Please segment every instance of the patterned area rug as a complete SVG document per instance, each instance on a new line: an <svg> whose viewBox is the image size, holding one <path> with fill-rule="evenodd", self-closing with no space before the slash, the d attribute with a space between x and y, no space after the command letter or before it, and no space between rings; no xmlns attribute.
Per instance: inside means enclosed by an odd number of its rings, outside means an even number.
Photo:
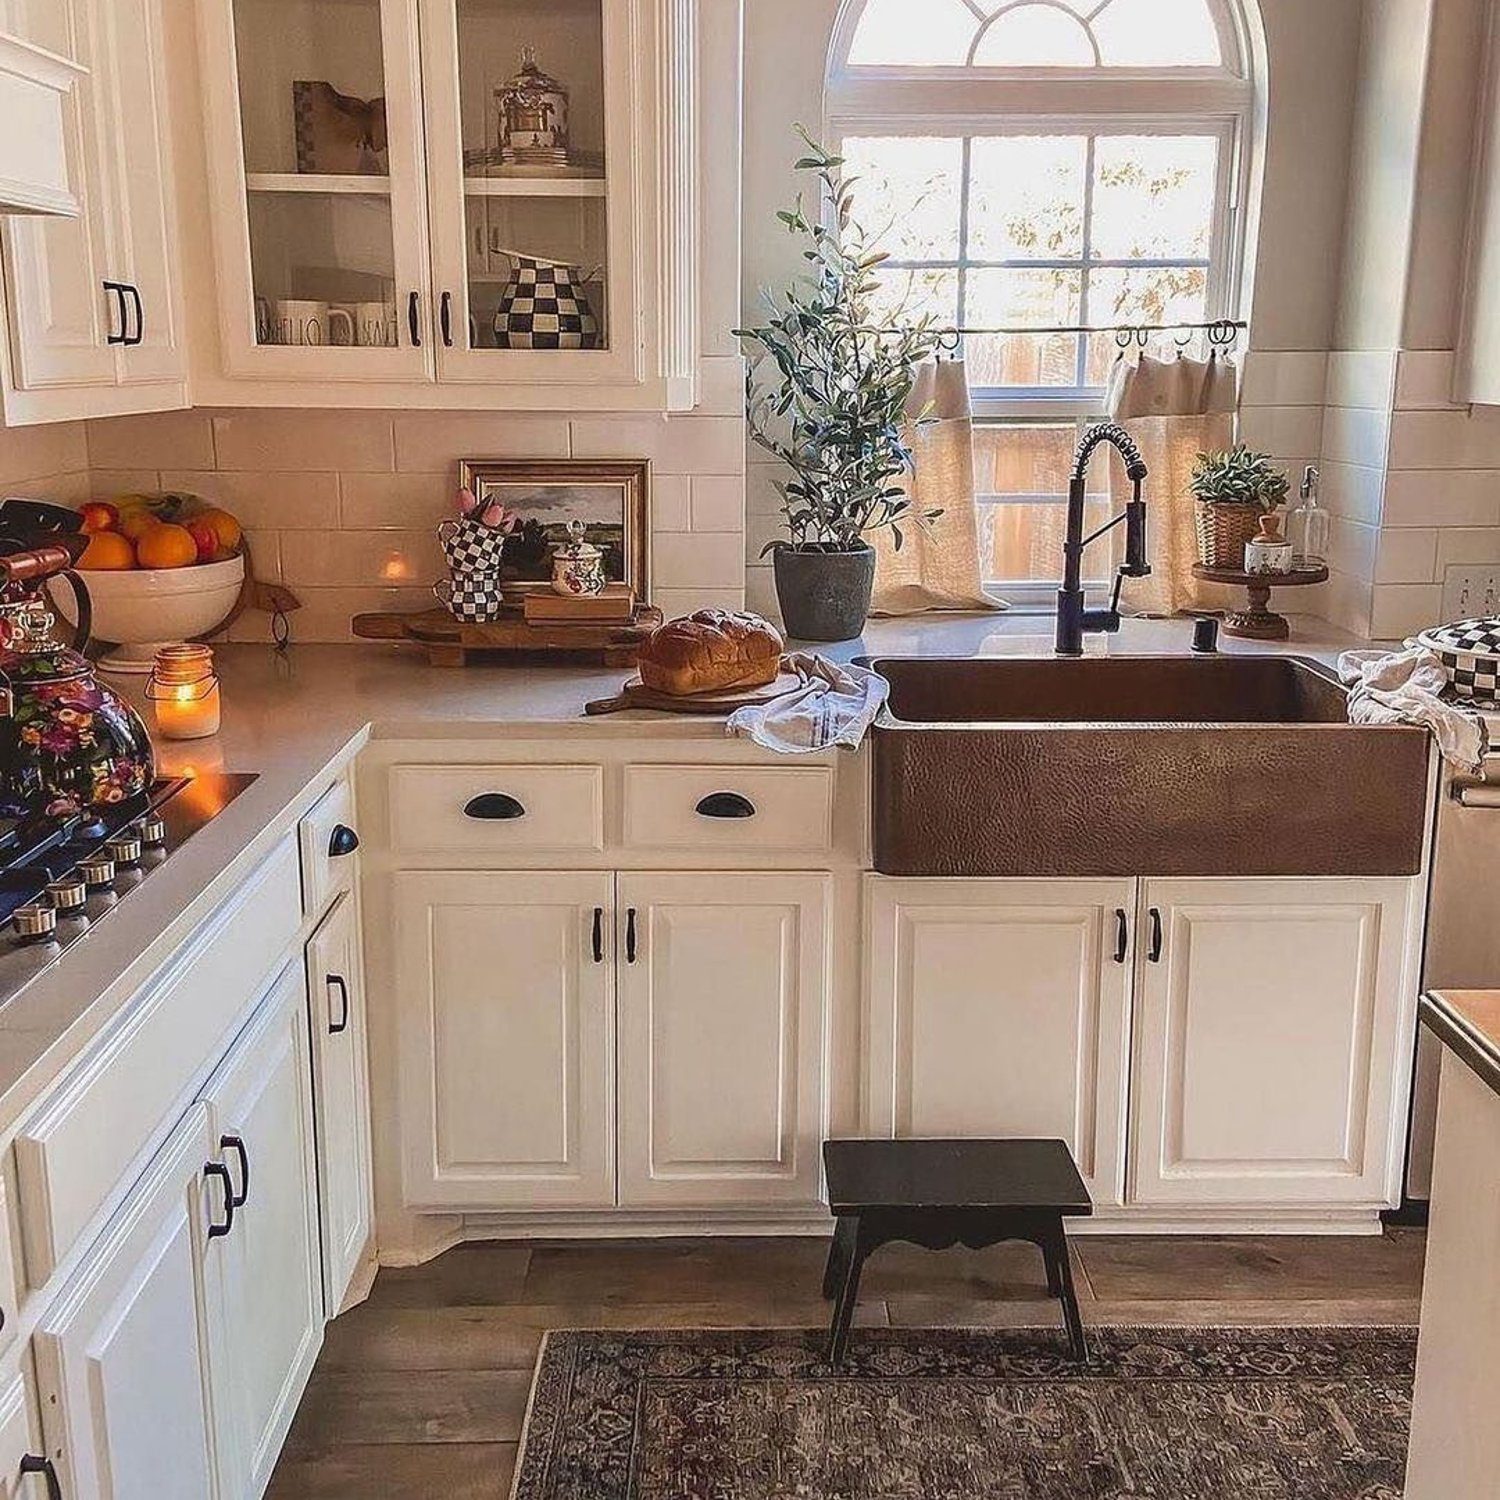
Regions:
<svg viewBox="0 0 1500 1500"><path fill-rule="evenodd" d="M1113 1329L1092 1330L1090 1363L1075 1367L1048 1332L865 1330L856 1333L845 1369L834 1374L821 1357L822 1334L798 1332L566 1332L549 1334L540 1353L513 1500L1400 1500L1415 1355L1415 1331L1372 1329Z"/></svg>

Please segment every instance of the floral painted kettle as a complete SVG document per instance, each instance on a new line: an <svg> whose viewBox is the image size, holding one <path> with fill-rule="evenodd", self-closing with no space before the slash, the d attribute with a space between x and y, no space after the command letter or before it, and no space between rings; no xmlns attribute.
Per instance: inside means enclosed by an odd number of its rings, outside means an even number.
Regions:
<svg viewBox="0 0 1500 1500"><path fill-rule="evenodd" d="M8 500L0 509L0 812L7 816L44 815L62 817L125 800L147 790L154 776L154 758L148 731L139 714L123 698L97 680L93 664L82 654L91 613L86 588L71 568L87 539L77 533L77 515L57 507ZM78 639L72 647L53 639L54 618L41 592L42 581L56 574L66 575L78 598Z"/></svg>

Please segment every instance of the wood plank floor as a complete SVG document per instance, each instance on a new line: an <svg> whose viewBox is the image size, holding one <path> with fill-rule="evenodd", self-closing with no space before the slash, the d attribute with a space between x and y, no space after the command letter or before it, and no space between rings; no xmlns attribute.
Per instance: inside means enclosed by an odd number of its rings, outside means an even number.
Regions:
<svg viewBox="0 0 1500 1500"><path fill-rule="evenodd" d="M769 1239L464 1245L421 1268L382 1271L368 1303L333 1323L271 1488L273 1500L488 1500L506 1496L541 1332L564 1327L796 1327L825 1325L828 1308L818 1295L827 1242ZM1378 1238L1080 1238L1072 1243L1084 1319L1095 1324L1405 1324L1417 1321L1425 1237L1418 1230L1397 1230ZM867 1266L858 1317L862 1325L1025 1326L1056 1321L1056 1304L1047 1300L1040 1258L1030 1246L933 1254L900 1245L879 1252Z"/></svg>

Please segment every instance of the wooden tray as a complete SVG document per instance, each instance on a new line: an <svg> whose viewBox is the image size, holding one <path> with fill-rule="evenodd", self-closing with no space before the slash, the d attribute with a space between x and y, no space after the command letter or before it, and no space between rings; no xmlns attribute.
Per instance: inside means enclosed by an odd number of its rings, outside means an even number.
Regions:
<svg viewBox="0 0 1500 1500"><path fill-rule="evenodd" d="M383 612L356 615L352 622L353 634L362 639L411 642L423 646L433 666L464 666L472 652L539 653L590 657L612 667L627 667L635 664L640 645L664 619L659 608L639 604L630 624L602 623L532 624L519 615L508 615L497 621L481 624L462 622L441 608L406 614Z"/></svg>
<svg viewBox="0 0 1500 1500"><path fill-rule="evenodd" d="M714 715L731 713L739 708L767 703L797 687L802 680L796 673L782 672L775 681L761 687L683 697L666 694L646 687L637 676L623 684L621 692L613 697L589 702L584 710L588 715L595 716L633 709L647 709L684 714Z"/></svg>

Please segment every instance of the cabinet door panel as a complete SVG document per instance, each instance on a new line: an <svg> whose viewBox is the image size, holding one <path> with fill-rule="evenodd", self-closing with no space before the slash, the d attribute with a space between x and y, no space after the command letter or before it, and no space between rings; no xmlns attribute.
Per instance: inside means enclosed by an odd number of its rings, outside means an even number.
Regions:
<svg viewBox="0 0 1500 1500"><path fill-rule="evenodd" d="M1144 901L1160 914L1164 946L1160 962L1143 961L1137 1034L1137 1124L1132 1193L1140 1203L1281 1204L1378 1204L1386 1199L1392 1154L1393 1097L1406 1094L1397 1054L1409 1041L1413 995L1405 994L1404 957L1409 882L1395 880L1149 881Z"/></svg>
<svg viewBox="0 0 1500 1500"><path fill-rule="evenodd" d="M812 1203L817 1200L824 1104L829 878L817 874L620 875L617 926L627 947L616 954L619 982L621 1155L620 1196L623 1205ZM636 936L633 962L627 945L632 911Z"/></svg>
<svg viewBox="0 0 1500 1500"><path fill-rule="evenodd" d="M213 1150L206 1106L196 1105L167 1143L94 1250L42 1320L35 1337L38 1380L48 1452L59 1457L63 1493L73 1500L206 1500L221 1494L215 1474L206 1334L209 1312L220 1304L216 1258L206 1240L208 1215L223 1216L218 1185L203 1188L203 1167Z"/></svg>
<svg viewBox="0 0 1500 1500"><path fill-rule="evenodd" d="M869 1129L898 1138L1030 1136L1066 1140L1097 1202L1118 1203L1122 1199L1130 968L1116 960L1120 913L1134 909L1130 881L896 881L873 878L867 883L868 981L867 1100Z"/></svg>
<svg viewBox="0 0 1500 1500"><path fill-rule="evenodd" d="M307 962L312 1032L326 1308L330 1318L341 1310L353 1278L369 1250L373 1216L365 996L360 953L356 898L351 891L341 896L307 947Z"/></svg>
<svg viewBox="0 0 1500 1500"><path fill-rule="evenodd" d="M403 872L396 877L405 1192L411 1206L450 1207L611 1206L614 1201L614 1036L612 935L613 877L607 874ZM600 957L593 957L594 912L599 911Z"/></svg>
<svg viewBox="0 0 1500 1500"><path fill-rule="evenodd" d="M220 1468L225 1494L258 1495L264 1490L321 1343L324 1322L317 1211L307 1005L301 964L287 967L205 1091L210 1105L215 1156L227 1166L242 1197L229 1234L216 1242L222 1297L215 1344Z"/></svg>

